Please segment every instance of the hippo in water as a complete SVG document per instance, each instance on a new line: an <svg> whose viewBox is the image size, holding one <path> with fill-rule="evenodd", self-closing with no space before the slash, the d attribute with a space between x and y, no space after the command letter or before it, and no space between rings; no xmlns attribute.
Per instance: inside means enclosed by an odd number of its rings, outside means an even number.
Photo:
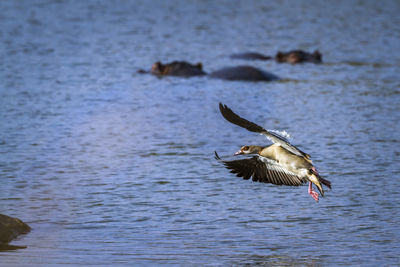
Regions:
<svg viewBox="0 0 400 267"><path fill-rule="evenodd" d="M161 62L157 62L153 64L151 70L151 74L162 76L168 75L171 76L177 76L184 77L199 76L206 75L202 68L202 64L201 63L193 64L183 61L174 61L169 63L163 64ZM143 73L147 73L146 71L140 70L137 72Z"/></svg>
<svg viewBox="0 0 400 267"><path fill-rule="evenodd" d="M322 62L322 57L321 53L317 50L313 53L309 53L301 50L294 50L287 52L278 52L274 58L278 63L287 62L293 64L301 63L305 62L320 63ZM272 57L258 53L254 52L248 52L244 53L240 53L229 56L234 59L255 60L267 60L272 59Z"/></svg>
<svg viewBox="0 0 400 267"><path fill-rule="evenodd" d="M238 66L234 67L226 67L208 74L212 78L216 78L225 80L236 81L271 81L279 79L278 77L273 74L266 72L254 67L248 66Z"/></svg>
<svg viewBox="0 0 400 267"><path fill-rule="evenodd" d="M212 78L223 79L223 80L248 81L270 81L278 79L278 77L274 75L253 67L249 66L238 66L234 67L227 67L213 72L208 75ZM157 62L152 65L151 71L138 70L138 73L150 73L154 75L161 76L172 76L189 77L196 76L207 75L207 73L203 71L201 63L193 64L187 62L181 61L173 61L173 62L164 64Z"/></svg>
<svg viewBox="0 0 400 267"><path fill-rule="evenodd" d="M285 52L280 52L280 51L276 54L275 59L278 63L288 62L289 63L294 64L306 62L317 63L321 63L322 61L322 56L318 50L314 51L314 53L311 53L305 52L301 50L291 50L293 51Z"/></svg>

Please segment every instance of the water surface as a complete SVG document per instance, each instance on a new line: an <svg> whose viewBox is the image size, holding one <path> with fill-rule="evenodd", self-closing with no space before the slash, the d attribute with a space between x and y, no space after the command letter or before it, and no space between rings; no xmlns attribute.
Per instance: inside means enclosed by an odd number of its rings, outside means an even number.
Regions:
<svg viewBox="0 0 400 267"><path fill-rule="evenodd" d="M0 212L23 220L33 227L32 232L15 240L12 244L27 245L26 249L1 253L1 264L9 266L77 265L271 265L286 266L367 265L376 266L400 264L400 210L400 145L400 53L400 4L396 1L216 1L37 1L0 1L0 126ZM308 195L306 187L293 188L254 183L235 177L213 159L215 149L222 156L230 156L243 144L265 144L266 139L226 122L218 112L218 102L225 103L242 116L270 129L285 130L293 136L292 142L311 155L321 175L332 181L333 187L318 204ZM269 83L228 82L201 77L186 79L170 77L163 79L135 73L140 68L149 68L153 62L173 60L202 62L206 71L210 72L224 66L250 64L279 75L283 80ZM228 58L231 53L253 51L271 55L290 49L320 50L324 61L322 65L306 64L293 66L269 61L245 62Z"/></svg>

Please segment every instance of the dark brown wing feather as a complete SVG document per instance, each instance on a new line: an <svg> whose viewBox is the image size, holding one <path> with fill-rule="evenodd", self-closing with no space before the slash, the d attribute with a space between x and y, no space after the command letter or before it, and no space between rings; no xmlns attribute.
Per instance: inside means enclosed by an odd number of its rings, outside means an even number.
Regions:
<svg viewBox="0 0 400 267"><path fill-rule="evenodd" d="M257 132L259 133L263 132L267 132L264 128L239 116L233 112L230 108L225 105L221 103L219 103L219 107L220 111L224 118L230 122L246 129L253 132Z"/></svg>
<svg viewBox="0 0 400 267"><path fill-rule="evenodd" d="M279 185L298 186L304 184L307 180L286 172L275 170L267 163L260 160L258 156L255 156L251 158L237 160L227 161L222 161L215 151L215 158L220 161L224 164L226 168L232 170L229 172L236 174L237 176L247 180L251 177L253 181L268 183Z"/></svg>

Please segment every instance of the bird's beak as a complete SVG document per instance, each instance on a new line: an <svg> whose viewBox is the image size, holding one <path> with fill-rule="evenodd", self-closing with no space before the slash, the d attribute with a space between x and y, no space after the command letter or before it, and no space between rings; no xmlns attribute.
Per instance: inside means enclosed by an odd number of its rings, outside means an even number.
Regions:
<svg viewBox="0 0 400 267"><path fill-rule="evenodd" d="M240 151L235 152L234 156L235 156L239 155L244 154L242 150L238 150Z"/></svg>

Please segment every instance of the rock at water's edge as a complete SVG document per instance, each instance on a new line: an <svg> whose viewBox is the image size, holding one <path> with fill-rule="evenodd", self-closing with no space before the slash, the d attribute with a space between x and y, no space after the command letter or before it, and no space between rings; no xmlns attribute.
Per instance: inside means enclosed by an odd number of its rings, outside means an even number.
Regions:
<svg viewBox="0 0 400 267"><path fill-rule="evenodd" d="M0 250L9 248L21 248L18 246L12 246L7 244L14 239L19 235L28 233L31 229L27 224L16 218L14 218L1 214L0 215Z"/></svg>

